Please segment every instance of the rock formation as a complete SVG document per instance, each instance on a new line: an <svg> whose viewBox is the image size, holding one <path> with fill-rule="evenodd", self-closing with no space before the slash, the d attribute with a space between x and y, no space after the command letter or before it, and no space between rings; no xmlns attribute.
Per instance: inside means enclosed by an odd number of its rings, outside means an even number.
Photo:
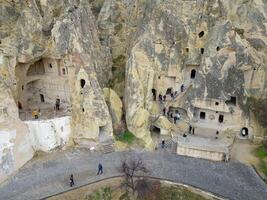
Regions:
<svg viewBox="0 0 267 200"><path fill-rule="evenodd" d="M96 148L101 144L113 142L113 130L126 120L127 129L144 142L148 149L153 149L156 145L151 136L152 128L156 127L162 135L185 134L191 125L197 134L212 138L218 133L217 138L230 130L241 138L243 129L246 137L258 143L267 133L267 60L266 56L267 30L267 2L260 0L251 1L247 0L163 0L132 1L110 0L5 0L0 2L1 9L0 30L0 182L31 158L36 150L49 151L55 148L75 145ZM174 117L179 118L178 123L174 124Z"/></svg>

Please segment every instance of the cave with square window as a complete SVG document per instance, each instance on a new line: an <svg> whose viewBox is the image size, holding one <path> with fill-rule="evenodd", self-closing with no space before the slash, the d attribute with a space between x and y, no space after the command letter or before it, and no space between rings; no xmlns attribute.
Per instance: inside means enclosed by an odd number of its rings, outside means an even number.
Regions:
<svg viewBox="0 0 267 200"><path fill-rule="evenodd" d="M228 100L224 102L228 105L236 106L237 102L237 98L235 96L231 96L229 100Z"/></svg>
<svg viewBox="0 0 267 200"><path fill-rule="evenodd" d="M19 109L19 115L22 120L32 120L32 111L37 111L43 113L39 117L49 118L54 117L54 111L57 99L60 99L60 108L65 109L70 105L70 100L68 78L65 76L61 75L62 71L60 65L61 64L60 60L53 59L47 58L43 58L31 63L20 63L15 67L16 83L17 87L16 94L16 101L21 103L17 105ZM61 116L66 113L60 113L64 110L58 111L58 112Z"/></svg>

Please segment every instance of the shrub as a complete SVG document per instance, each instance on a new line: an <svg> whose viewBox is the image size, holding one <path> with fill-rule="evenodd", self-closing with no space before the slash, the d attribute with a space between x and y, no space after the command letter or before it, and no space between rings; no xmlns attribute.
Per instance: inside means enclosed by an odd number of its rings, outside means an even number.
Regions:
<svg viewBox="0 0 267 200"><path fill-rule="evenodd" d="M267 157L267 152L263 145L261 145L261 146L257 148L256 152L256 156L261 159L263 159Z"/></svg>
<svg viewBox="0 0 267 200"><path fill-rule="evenodd" d="M124 133L118 135L116 139L119 141L130 144L132 144L136 138L130 131L127 131L123 132Z"/></svg>

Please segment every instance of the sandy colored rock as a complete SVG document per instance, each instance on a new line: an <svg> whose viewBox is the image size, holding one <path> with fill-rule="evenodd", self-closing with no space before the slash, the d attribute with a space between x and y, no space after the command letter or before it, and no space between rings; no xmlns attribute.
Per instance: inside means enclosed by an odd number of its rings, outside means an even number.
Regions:
<svg viewBox="0 0 267 200"><path fill-rule="evenodd" d="M103 90L105 98L105 102L106 101L109 108L110 113L112 118L112 123L115 124L119 124L121 122L122 114L122 104L121 100L117 94L116 93L116 92L109 88L104 88Z"/></svg>

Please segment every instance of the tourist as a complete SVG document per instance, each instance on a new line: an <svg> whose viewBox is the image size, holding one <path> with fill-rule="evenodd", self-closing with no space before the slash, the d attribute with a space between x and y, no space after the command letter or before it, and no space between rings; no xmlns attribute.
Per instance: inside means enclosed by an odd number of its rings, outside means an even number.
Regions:
<svg viewBox="0 0 267 200"><path fill-rule="evenodd" d="M32 111L32 116L34 119L38 119L38 111L36 109Z"/></svg>
<svg viewBox="0 0 267 200"><path fill-rule="evenodd" d="M177 120L180 120L181 117L179 111L178 112L177 110L176 115Z"/></svg>
<svg viewBox="0 0 267 200"><path fill-rule="evenodd" d="M71 174L70 177L70 186L71 188L74 184L74 181L73 174Z"/></svg>
<svg viewBox="0 0 267 200"><path fill-rule="evenodd" d="M152 88L153 100L156 101L156 91L157 90L153 89Z"/></svg>
<svg viewBox="0 0 267 200"><path fill-rule="evenodd" d="M177 116L174 116L174 124L176 124L177 120Z"/></svg>
<svg viewBox="0 0 267 200"><path fill-rule="evenodd" d="M99 163L98 168L98 170L97 175L102 174L103 174L103 167L101 163Z"/></svg>
<svg viewBox="0 0 267 200"><path fill-rule="evenodd" d="M58 99L56 99L56 110L59 110L60 104L60 100Z"/></svg>
<svg viewBox="0 0 267 200"><path fill-rule="evenodd" d="M191 124L190 126L189 124L189 134L191 134L192 128Z"/></svg>
<svg viewBox="0 0 267 200"><path fill-rule="evenodd" d="M166 101L166 95L163 96L163 101Z"/></svg>
<svg viewBox="0 0 267 200"><path fill-rule="evenodd" d="M218 129L216 132L216 135L220 134L219 133Z"/></svg>
<svg viewBox="0 0 267 200"><path fill-rule="evenodd" d="M174 98L174 94L172 92L170 95L173 100Z"/></svg>
<svg viewBox="0 0 267 200"><path fill-rule="evenodd" d="M193 136L195 131L194 127L193 126L192 131Z"/></svg>
<svg viewBox="0 0 267 200"><path fill-rule="evenodd" d="M159 100L162 104L162 96L163 95L159 94Z"/></svg>
<svg viewBox="0 0 267 200"><path fill-rule="evenodd" d="M163 114L165 117L166 112L166 108L164 106L163 110Z"/></svg>
<svg viewBox="0 0 267 200"><path fill-rule="evenodd" d="M182 84L181 87L181 92L185 91L184 90L184 84Z"/></svg>
<svg viewBox="0 0 267 200"><path fill-rule="evenodd" d="M165 140L163 138L161 144L162 149L165 148Z"/></svg>
<svg viewBox="0 0 267 200"><path fill-rule="evenodd" d="M170 116L170 108L168 108L167 115L169 119Z"/></svg>

